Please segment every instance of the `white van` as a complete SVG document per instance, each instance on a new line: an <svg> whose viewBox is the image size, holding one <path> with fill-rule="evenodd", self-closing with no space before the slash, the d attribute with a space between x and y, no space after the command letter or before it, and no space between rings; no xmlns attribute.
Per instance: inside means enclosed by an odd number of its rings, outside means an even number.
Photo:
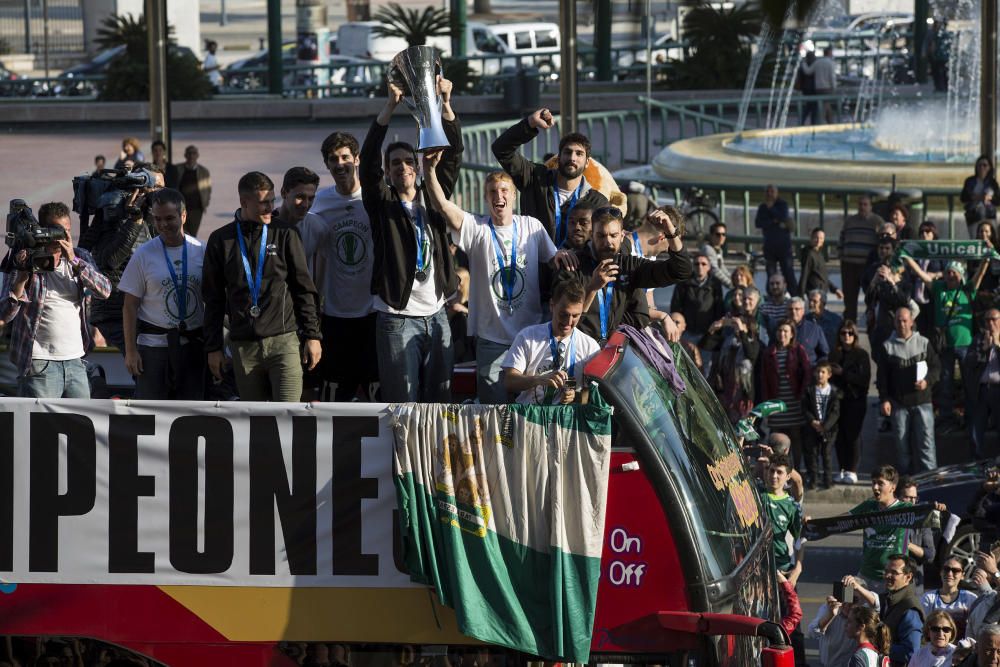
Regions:
<svg viewBox="0 0 1000 667"><path fill-rule="evenodd" d="M409 47L405 39L397 37L388 37L375 34L374 28L381 24L376 21L345 22L337 30L337 53L340 55L371 59L388 62L398 53Z"/></svg>
<svg viewBox="0 0 1000 667"><path fill-rule="evenodd" d="M504 45L509 53L519 56L530 56L519 59L522 65L538 67L543 73L551 73L559 70L562 61L558 52L561 46L559 26L555 23L537 22L526 22L522 23L503 23L490 25L489 28Z"/></svg>

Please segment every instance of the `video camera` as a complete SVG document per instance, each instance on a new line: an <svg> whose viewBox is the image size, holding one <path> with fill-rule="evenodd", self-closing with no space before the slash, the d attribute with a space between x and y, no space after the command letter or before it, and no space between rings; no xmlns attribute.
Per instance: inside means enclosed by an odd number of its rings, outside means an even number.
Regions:
<svg viewBox="0 0 1000 667"><path fill-rule="evenodd" d="M53 254L47 251L47 246L51 243L68 238L65 228L58 226L45 227L40 224L24 200L14 198L10 203L7 219L5 242L10 249L0 265L2 272L19 271L51 271L55 269L55 259Z"/></svg>
<svg viewBox="0 0 1000 667"><path fill-rule="evenodd" d="M155 174L151 171L139 168L130 172L124 169L106 169L96 173L79 176L73 179L73 211L79 214L82 234L88 226L90 217L101 211L105 220L111 222L137 218L143 214L138 206L128 204L131 193L138 190L155 187Z"/></svg>

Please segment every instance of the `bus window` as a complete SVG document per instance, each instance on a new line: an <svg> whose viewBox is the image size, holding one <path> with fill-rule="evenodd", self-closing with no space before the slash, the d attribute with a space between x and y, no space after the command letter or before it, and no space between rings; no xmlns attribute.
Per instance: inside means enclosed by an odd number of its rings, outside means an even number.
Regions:
<svg viewBox="0 0 1000 667"><path fill-rule="evenodd" d="M714 580L732 573L750 550L762 537L764 520L759 514L759 501L752 481L745 472L734 435L723 410L703 378L685 354L677 355L677 367L687 389L679 395L628 346L622 360L606 380L623 397L623 406L638 423L676 481L687 503L692 525L700 528L693 531L705 572Z"/></svg>

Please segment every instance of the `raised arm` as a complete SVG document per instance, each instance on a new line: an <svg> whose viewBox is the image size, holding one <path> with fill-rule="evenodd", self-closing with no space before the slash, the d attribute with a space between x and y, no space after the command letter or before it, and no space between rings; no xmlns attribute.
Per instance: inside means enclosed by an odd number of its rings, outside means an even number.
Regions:
<svg viewBox="0 0 1000 667"><path fill-rule="evenodd" d="M443 190L437 174L437 167L442 159L443 151L425 152L423 158L423 171L425 175L424 185L428 200L428 204L443 215L451 229L457 231L461 230L465 216L465 212L447 198Z"/></svg>
<svg viewBox="0 0 1000 667"><path fill-rule="evenodd" d="M919 264L915 260L908 256L904 256L903 259L909 269L924 283L929 287L930 287L934 279L932 275L920 268Z"/></svg>
<svg viewBox="0 0 1000 667"><path fill-rule="evenodd" d="M540 166L525 158L519 151L520 146L531 141L536 138L540 129L548 129L554 125L554 118L549 110L544 108L538 110L528 117L515 124L497 138L492 145L492 151L501 166L513 179L518 190L523 190L531 185L535 179L535 170Z"/></svg>

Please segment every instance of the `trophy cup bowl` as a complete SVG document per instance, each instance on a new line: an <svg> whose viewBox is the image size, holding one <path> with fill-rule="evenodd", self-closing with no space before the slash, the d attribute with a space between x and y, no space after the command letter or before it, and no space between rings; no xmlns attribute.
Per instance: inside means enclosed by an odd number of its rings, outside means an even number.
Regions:
<svg viewBox="0 0 1000 667"><path fill-rule="evenodd" d="M428 46L414 46L398 53L392 60L388 73L389 80L403 91L405 104L416 121L418 129L418 143L417 150L421 152L449 147L450 143L445 134L442 123L443 104L437 89L437 78L442 72L442 66L437 50Z"/></svg>

